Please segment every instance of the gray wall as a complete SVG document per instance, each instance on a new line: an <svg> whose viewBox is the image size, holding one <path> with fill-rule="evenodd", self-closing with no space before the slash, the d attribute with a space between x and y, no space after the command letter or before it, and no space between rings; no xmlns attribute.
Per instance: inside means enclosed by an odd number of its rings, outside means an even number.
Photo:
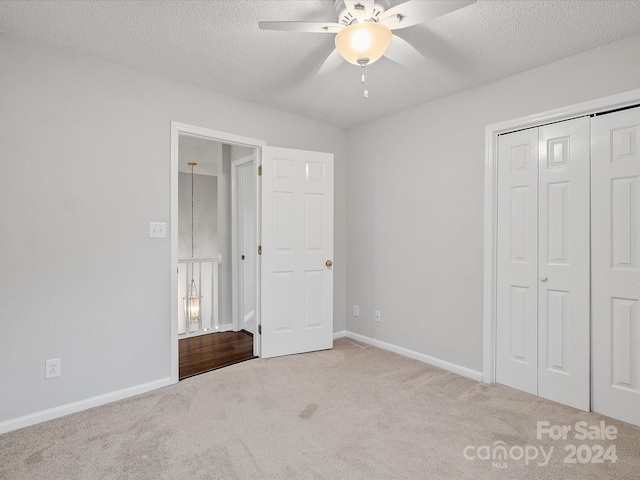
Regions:
<svg viewBox="0 0 640 480"><path fill-rule="evenodd" d="M483 226L485 127L491 124L634 89L640 87L640 36L623 41L399 113L349 130L347 177L347 330L478 371L482 371ZM351 316L351 304L360 305L360 318ZM374 309L382 310L382 323L373 322Z"/></svg>
<svg viewBox="0 0 640 480"><path fill-rule="evenodd" d="M148 221L170 222L170 121L175 121L263 140L271 145L335 153L336 170L335 303L335 331L344 330L346 133L338 128L182 84L89 57L42 46L0 34L0 245L0 320L2 327L0 335L0 422L63 405L170 378L170 241L148 239ZM62 358L62 377L44 380L45 359Z"/></svg>
<svg viewBox="0 0 640 480"><path fill-rule="evenodd" d="M193 256L197 258L218 256L219 252L218 203L218 178L214 176L193 174L194 192L194 249ZM179 259L191 258L191 175L187 173L179 173L178 186L178 219L179 223L178 236L178 255ZM228 234L228 231L220 230L221 235Z"/></svg>

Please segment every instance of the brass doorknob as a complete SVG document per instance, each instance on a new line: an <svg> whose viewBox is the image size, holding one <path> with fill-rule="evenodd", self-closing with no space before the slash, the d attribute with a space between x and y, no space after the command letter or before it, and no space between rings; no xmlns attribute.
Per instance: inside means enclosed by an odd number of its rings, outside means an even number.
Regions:
<svg viewBox="0 0 640 480"><path fill-rule="evenodd" d="M327 260L325 263L327 267L331 267L333 263L332 262L331 260Z"/></svg>

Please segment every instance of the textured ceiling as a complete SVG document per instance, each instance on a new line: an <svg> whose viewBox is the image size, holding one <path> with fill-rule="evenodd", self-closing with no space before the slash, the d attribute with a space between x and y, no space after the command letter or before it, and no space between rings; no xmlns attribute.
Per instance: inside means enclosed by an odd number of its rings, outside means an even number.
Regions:
<svg viewBox="0 0 640 480"><path fill-rule="evenodd" d="M504 77L640 33L640 1L624 0L506 0L483 0L425 24L395 31L425 55L426 61L414 68L403 67L385 58L368 67L369 99L364 99L359 67L345 63L333 73L319 77L315 74L334 47L332 34L296 33L258 30L258 20L336 21L333 0L97 1L5 1L0 1L0 31L72 51L82 52L182 82L347 128L419 104Z"/></svg>

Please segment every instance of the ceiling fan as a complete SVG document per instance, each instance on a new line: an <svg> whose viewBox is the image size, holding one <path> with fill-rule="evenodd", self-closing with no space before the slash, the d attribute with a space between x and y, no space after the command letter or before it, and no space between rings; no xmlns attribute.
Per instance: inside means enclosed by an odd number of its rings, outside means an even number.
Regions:
<svg viewBox="0 0 640 480"><path fill-rule="evenodd" d="M259 21L259 29L314 33L334 33L336 49L330 54L318 72L319 76L333 71L345 60L355 65L366 66L378 60L383 55L393 61L406 66L414 66L425 59L411 44L391 32L395 30L410 27L430 20L475 3L476 0L409 0L391 8L391 0L335 0L335 8L338 15L338 22L278 21Z"/></svg>

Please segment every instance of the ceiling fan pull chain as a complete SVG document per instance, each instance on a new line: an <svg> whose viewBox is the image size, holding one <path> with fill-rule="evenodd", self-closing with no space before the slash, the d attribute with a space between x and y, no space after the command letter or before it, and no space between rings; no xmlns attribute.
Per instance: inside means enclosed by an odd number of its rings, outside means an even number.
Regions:
<svg viewBox="0 0 640 480"><path fill-rule="evenodd" d="M365 84L364 97L366 99L368 99L368 90L366 87L366 81L367 65L365 64L361 67L363 68L362 77L362 83Z"/></svg>
<svg viewBox="0 0 640 480"><path fill-rule="evenodd" d="M358 64L362 66L362 83L365 84L364 97L364 98L368 99L368 91L366 87L366 76L367 68L366 70L367 65L369 62L369 58L364 57L357 60Z"/></svg>

